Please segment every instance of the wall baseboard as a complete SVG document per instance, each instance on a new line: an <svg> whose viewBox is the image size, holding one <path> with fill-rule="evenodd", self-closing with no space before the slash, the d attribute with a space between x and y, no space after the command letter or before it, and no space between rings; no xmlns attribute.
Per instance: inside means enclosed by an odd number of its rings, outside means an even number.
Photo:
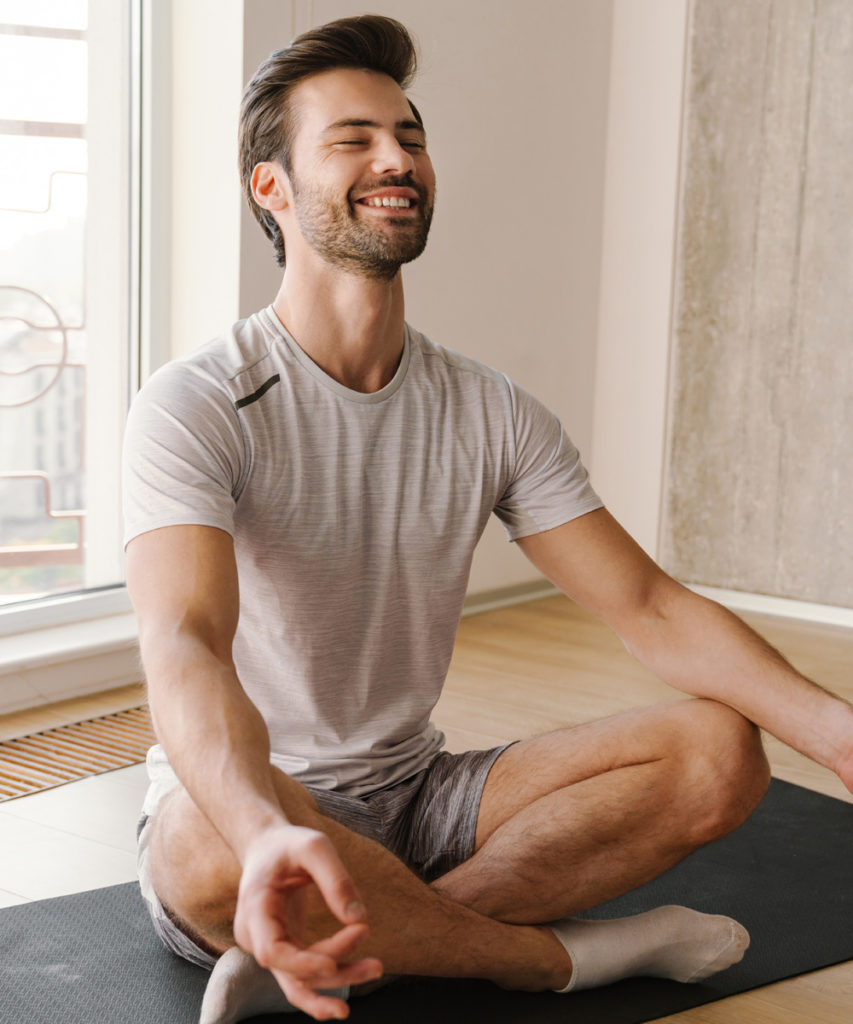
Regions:
<svg viewBox="0 0 853 1024"><path fill-rule="evenodd" d="M462 613L462 617L481 613L560 594L559 589L545 579L488 590L469 594L465 600Z"/></svg>
<svg viewBox="0 0 853 1024"><path fill-rule="evenodd" d="M751 612L794 619L828 625L853 628L853 609L806 602L785 598L692 584L686 584L693 592L709 598L735 611Z"/></svg>
<svg viewBox="0 0 853 1024"><path fill-rule="evenodd" d="M735 611L748 612L853 629L853 608L826 605L767 595L732 590L695 584L685 584L693 592L709 598ZM526 583L469 594L464 602L463 617L560 594L560 590L545 579Z"/></svg>

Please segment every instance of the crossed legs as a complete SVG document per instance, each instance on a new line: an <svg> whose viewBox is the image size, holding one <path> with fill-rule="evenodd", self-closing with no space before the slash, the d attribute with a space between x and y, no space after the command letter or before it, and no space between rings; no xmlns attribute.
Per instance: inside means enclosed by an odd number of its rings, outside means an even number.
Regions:
<svg viewBox="0 0 853 1024"><path fill-rule="evenodd" d="M320 815L308 792L280 773L275 785L290 820L327 832L366 902L371 932L363 955L381 958L387 973L487 978L505 987L529 990L561 989L572 979L571 943L561 942L542 922L563 918L622 893L658 875L699 846L732 830L746 818L766 790L768 771L756 729L734 711L709 701L688 701L621 715L518 744L503 753L493 767L482 796L474 856L427 887L385 849ZM160 899L218 951L234 945L231 930L240 868L227 846L183 791L169 798L155 820L151 846L151 875ZM308 940L333 932L338 926L317 898L309 910Z"/></svg>
<svg viewBox="0 0 853 1024"><path fill-rule="evenodd" d="M474 857L433 883L439 892L494 919L523 924L553 920L593 907L655 878L695 849L741 825L766 792L770 774L757 729L736 712L714 701L690 700L635 711L553 733L509 747L492 767L481 801Z"/></svg>
<svg viewBox="0 0 853 1024"><path fill-rule="evenodd" d="M370 937L358 956L381 958L386 973L487 978L513 988L536 990L566 984L572 970L567 958L547 930L532 926L517 927L487 918L443 896L415 876L402 862L380 845L323 816L306 790L282 773L276 772L276 788L290 822L327 833L367 906ZM232 931L240 873L239 863L184 791L177 791L165 800L150 841L151 880L162 903L197 934L213 952L223 952L235 944ZM341 927L315 890L310 890L305 941L309 944L337 931ZM448 945L460 947L448 964Z"/></svg>

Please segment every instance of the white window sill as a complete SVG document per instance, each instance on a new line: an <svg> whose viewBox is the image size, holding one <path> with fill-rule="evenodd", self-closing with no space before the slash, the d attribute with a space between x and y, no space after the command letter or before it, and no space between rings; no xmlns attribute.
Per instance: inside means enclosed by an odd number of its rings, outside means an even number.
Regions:
<svg viewBox="0 0 853 1024"><path fill-rule="evenodd" d="M57 624L49 621L57 615L47 615L48 623L41 628L30 628L12 635L0 636L0 714L7 713L111 689L141 680L135 616L126 609L126 596L121 592L109 602L115 610L111 613L76 621Z"/></svg>

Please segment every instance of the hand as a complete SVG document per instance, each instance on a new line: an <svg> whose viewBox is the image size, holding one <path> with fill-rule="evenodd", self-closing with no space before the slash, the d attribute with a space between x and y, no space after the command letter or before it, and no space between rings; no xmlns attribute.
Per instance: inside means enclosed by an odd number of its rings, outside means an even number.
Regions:
<svg viewBox="0 0 853 1024"><path fill-rule="evenodd" d="M283 824L264 833L249 846L244 861L233 928L237 943L273 974L291 1004L319 1020L347 1018L350 1010L344 1000L322 995L317 991L365 982L382 976L382 964L376 959L351 960L356 947L367 938L366 912L354 885L327 836L311 829ZM308 887L314 885L328 908L344 926L334 934L306 946L303 941L307 917Z"/></svg>

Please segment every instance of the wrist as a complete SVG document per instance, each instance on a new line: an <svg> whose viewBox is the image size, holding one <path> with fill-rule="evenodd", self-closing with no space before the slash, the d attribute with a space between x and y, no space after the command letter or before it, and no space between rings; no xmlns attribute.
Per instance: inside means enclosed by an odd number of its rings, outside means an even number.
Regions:
<svg viewBox="0 0 853 1024"><path fill-rule="evenodd" d="M829 766L853 792L853 705L841 698L836 698L837 704L832 710L832 740L833 756Z"/></svg>
<svg viewBox="0 0 853 1024"><path fill-rule="evenodd" d="M253 851L257 851L270 841L270 837L284 829L293 827L277 803L275 806L261 805L251 811L246 807L239 821L234 823L232 834L226 838L242 867Z"/></svg>
<svg viewBox="0 0 853 1024"><path fill-rule="evenodd" d="M845 701L842 707L842 735L840 743L840 752L833 767L836 773L852 793L853 791L853 707Z"/></svg>

